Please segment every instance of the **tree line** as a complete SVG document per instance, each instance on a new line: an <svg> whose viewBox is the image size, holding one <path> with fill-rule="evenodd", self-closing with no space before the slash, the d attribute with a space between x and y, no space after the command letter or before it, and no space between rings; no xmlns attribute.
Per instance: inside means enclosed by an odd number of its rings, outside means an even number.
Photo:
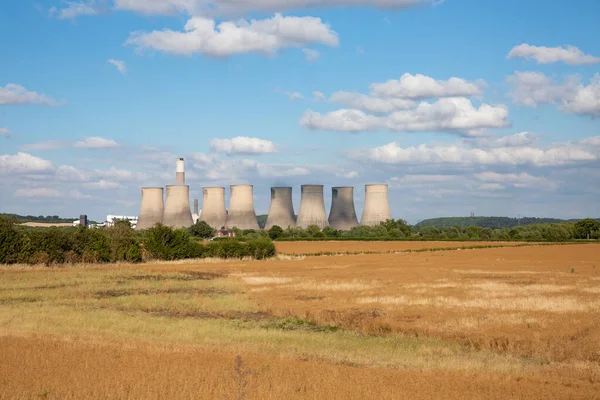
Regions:
<svg viewBox="0 0 600 400"><path fill-rule="evenodd" d="M438 228L443 227L454 227L456 226L464 228L474 226L489 228L511 228L519 226L546 224L555 224L567 222L576 222L579 220L565 220L554 218L547 218L525 217L521 218L499 217L489 217L479 216L477 217L449 217L426 219L415 225L418 227L434 227Z"/></svg>
<svg viewBox="0 0 600 400"><path fill-rule="evenodd" d="M24 229L13 219L0 216L0 264L13 264L18 263L50 265L68 263L112 263L121 262L136 263L148 260L171 260L214 257L223 258L238 258L251 257L259 260L275 256L275 247L270 239L263 237L242 236L237 239L223 239L206 242L200 241L192 229L174 229L160 224L139 233L133 229L128 221L121 221L110 227L94 229L80 227Z"/></svg>

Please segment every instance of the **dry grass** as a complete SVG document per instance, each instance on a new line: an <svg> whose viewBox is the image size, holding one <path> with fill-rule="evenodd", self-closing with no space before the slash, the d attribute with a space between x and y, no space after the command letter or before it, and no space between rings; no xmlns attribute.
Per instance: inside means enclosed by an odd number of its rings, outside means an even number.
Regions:
<svg viewBox="0 0 600 400"><path fill-rule="evenodd" d="M181 263L90 267L0 269L0 399L31 398L224 398L340 398L576 398L600 398L600 281L595 266L600 264L600 245L575 245L326 257L292 257L266 261L232 261L209 264Z"/></svg>

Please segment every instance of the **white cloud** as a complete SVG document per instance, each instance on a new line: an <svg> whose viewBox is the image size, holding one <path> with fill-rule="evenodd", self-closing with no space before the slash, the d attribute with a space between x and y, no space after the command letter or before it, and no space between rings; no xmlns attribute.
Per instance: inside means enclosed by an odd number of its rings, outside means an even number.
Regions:
<svg viewBox="0 0 600 400"><path fill-rule="evenodd" d="M536 107L542 104L557 104L563 112L595 117L600 116L600 74L595 74L588 85L584 85L579 77L574 75L567 77L563 83L559 83L544 74L540 72L517 72L513 75L508 77L507 82L514 88L509 94L513 99L516 104L520 104L531 107Z"/></svg>
<svg viewBox="0 0 600 400"><path fill-rule="evenodd" d="M140 181L148 179L148 175L144 173L140 173L134 172L127 170L119 169L113 166L108 170L95 170L94 173L96 177L117 181L131 181L136 180Z"/></svg>
<svg viewBox="0 0 600 400"><path fill-rule="evenodd" d="M88 137L83 140L76 142L73 146L74 148L91 149L97 149L114 148L119 146L119 144L113 140L100 137Z"/></svg>
<svg viewBox="0 0 600 400"><path fill-rule="evenodd" d="M362 111L353 109L343 109L323 114L310 110L305 113L300 121L301 126L314 130L320 129L325 130L355 132L384 130L408 132L427 131L452 131L459 132L468 136L474 136L480 133L484 128L498 128L507 126L508 109L503 105L493 106L483 103L476 109L468 98L443 98L433 103L422 102L412 109L397 111L385 116L379 116L367 114Z"/></svg>
<svg viewBox="0 0 600 400"><path fill-rule="evenodd" d="M59 19L74 19L80 16L85 16L83 15L91 16L99 14L98 10L94 4L94 0L86 2L82 1L78 2L72 2L66 1L66 7L59 9L57 7L53 7L49 10L49 14L51 17L55 17Z"/></svg>
<svg viewBox="0 0 600 400"><path fill-rule="evenodd" d="M210 142L210 146L212 150L219 153L232 154L258 154L273 153L277 152L275 144L271 141L257 138L245 137L240 136L229 139L212 139Z"/></svg>
<svg viewBox="0 0 600 400"><path fill-rule="evenodd" d="M276 12L313 7L335 7L358 6L368 6L389 9L400 9L417 5L433 5L440 2L432 0L316 0L271 0L267 1L255 0L115 0L115 8L146 14L165 14L186 13L192 15L242 15L249 12Z"/></svg>
<svg viewBox="0 0 600 400"><path fill-rule="evenodd" d="M575 46L555 47L535 46L524 43L514 47L509 53L507 58L523 58L529 60L535 60L539 64L547 64L560 62L564 62L570 65L576 65L600 63L600 57L597 57L585 54Z"/></svg>
<svg viewBox="0 0 600 400"><path fill-rule="evenodd" d="M51 162L31 155L27 153L20 152L14 155L0 155L0 173L5 174L17 174L34 173L50 171L54 168Z"/></svg>
<svg viewBox="0 0 600 400"><path fill-rule="evenodd" d="M321 101L325 100L325 95L321 92L317 91L313 91L313 100L316 101Z"/></svg>
<svg viewBox="0 0 600 400"><path fill-rule="evenodd" d="M340 43L337 34L318 18L314 17L298 17L275 14L272 18L247 22L243 20L222 22L217 25L214 20L201 17L194 17L188 20L184 27L184 32L168 30L145 32L133 32L125 43L137 46L138 50L152 49L169 53L183 55L201 54L217 57L226 57L237 54L256 52L265 55L272 55L281 49L293 47L303 47L308 44L319 43L329 46L336 46Z"/></svg>
<svg viewBox="0 0 600 400"><path fill-rule="evenodd" d="M302 50L305 56L306 61L311 62L315 62L319 59L321 54L319 51L307 48L302 49Z"/></svg>
<svg viewBox="0 0 600 400"><path fill-rule="evenodd" d="M544 177L533 176L525 172L517 173L499 173L489 171L475 174L475 178L481 181L494 184L511 185L518 188L528 188L533 187L553 189L557 189L557 184Z"/></svg>
<svg viewBox="0 0 600 400"><path fill-rule="evenodd" d="M299 92L294 92L281 90L280 88L276 88L274 91L275 93L284 94L287 96L290 101L292 101L304 99L304 96Z"/></svg>
<svg viewBox="0 0 600 400"><path fill-rule="evenodd" d="M538 135L531 132L521 132L511 135L497 138L489 137L477 138L475 143L479 146L484 147L516 147L530 145L534 144L538 139Z"/></svg>
<svg viewBox="0 0 600 400"><path fill-rule="evenodd" d="M0 86L0 105L17 104L36 104L50 106L57 106L61 104L43 94L39 94L35 92L29 91L24 87L20 85L12 83L8 83L5 87Z"/></svg>
<svg viewBox="0 0 600 400"><path fill-rule="evenodd" d="M371 85L372 94L379 97L389 97L409 99L418 99L448 97L462 97L477 96L482 94L482 88L486 86L485 82L481 80L473 83L460 78L453 77L448 80L439 80L420 74L413 75L408 73L404 73L399 80L390 80L384 83L375 83Z"/></svg>
<svg viewBox="0 0 600 400"><path fill-rule="evenodd" d="M86 183L83 185L87 188L92 189L104 190L111 189L115 189L121 187L121 186L118 182L101 179L101 180L93 182Z"/></svg>
<svg viewBox="0 0 600 400"><path fill-rule="evenodd" d="M92 195L86 194L81 193L80 191L75 189L76 190L73 190L69 191L69 196L74 199L92 199L93 197Z"/></svg>
<svg viewBox="0 0 600 400"><path fill-rule="evenodd" d="M351 159L363 160L385 164L444 165L468 166L487 165L509 165L556 166L594 162L600 160L600 146L594 149L585 141L556 144L548 148L541 148L528 145L512 147L500 147L490 148L468 147L464 142L456 144L422 144L418 146L402 147L394 142L378 147L357 149L347 153Z"/></svg>
<svg viewBox="0 0 600 400"><path fill-rule="evenodd" d="M413 107L417 104L414 101L406 99L382 98L375 97L354 92L335 92L330 97L329 101L334 103L341 104L357 109L380 113L387 113L396 110L408 109Z"/></svg>
<svg viewBox="0 0 600 400"><path fill-rule="evenodd" d="M109 63L115 66L120 73L125 74L127 70L125 62L121 60L111 59L109 59L108 62Z"/></svg>
<svg viewBox="0 0 600 400"><path fill-rule="evenodd" d="M11 133L9 129L7 128L0 128L0 136L4 136L9 138L11 137Z"/></svg>
<svg viewBox="0 0 600 400"><path fill-rule="evenodd" d="M14 191L13 197L36 198L47 198L60 197L60 193L57 190L48 188L29 188L25 189L21 188Z"/></svg>
<svg viewBox="0 0 600 400"><path fill-rule="evenodd" d="M503 190L507 188L503 185L498 183L485 183L478 186L479 190L483 190L485 191L489 190L494 191Z"/></svg>
<svg viewBox="0 0 600 400"><path fill-rule="evenodd" d="M31 144L28 144L21 146L21 149L25 151L43 151L56 150L62 148L69 147L73 144L67 140L47 140Z"/></svg>

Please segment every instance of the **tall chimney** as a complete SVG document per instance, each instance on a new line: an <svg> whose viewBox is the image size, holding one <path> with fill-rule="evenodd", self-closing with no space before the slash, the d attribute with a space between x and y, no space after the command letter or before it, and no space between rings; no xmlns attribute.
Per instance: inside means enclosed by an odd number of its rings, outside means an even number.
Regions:
<svg viewBox="0 0 600 400"><path fill-rule="evenodd" d="M182 158L178 158L176 164L176 184L179 185L184 185L185 183L185 166L184 159Z"/></svg>
<svg viewBox="0 0 600 400"><path fill-rule="evenodd" d="M203 190L203 206L199 219L215 229L220 229L225 225L227 214L225 206L225 198L224 194L225 190L223 187L205 187Z"/></svg>
<svg viewBox="0 0 600 400"><path fill-rule="evenodd" d="M367 226L375 226L391 218L391 216L388 199L388 184L370 184L365 186L365 200L363 213L360 224Z"/></svg>
<svg viewBox="0 0 600 400"><path fill-rule="evenodd" d="M329 225L328 224L327 215L325 209L323 193L323 185L301 185L301 202L296 225L302 228L306 228L311 225L315 225L322 229Z"/></svg>
<svg viewBox="0 0 600 400"><path fill-rule="evenodd" d="M161 223L163 219L164 205L163 194L165 190L161 187L145 187L141 188L142 196L140 211L138 218L138 222L136 226L136 230L141 230L153 227L156 223Z"/></svg>
<svg viewBox="0 0 600 400"><path fill-rule="evenodd" d="M250 229L255 230L259 229L258 223L254 208L253 197L253 185L230 185L230 202L226 222L226 227L231 228L236 227L243 230Z"/></svg>
<svg viewBox="0 0 600 400"><path fill-rule="evenodd" d="M353 196L353 187L332 187L332 200L329 218L329 223L331 227L337 230L349 230L358 225L358 222L355 210Z"/></svg>
<svg viewBox="0 0 600 400"><path fill-rule="evenodd" d="M284 229L291 227L295 227L296 223L296 219L293 206L292 197L292 187L271 187L271 201L267 219L264 229L268 230L274 226L278 226Z"/></svg>

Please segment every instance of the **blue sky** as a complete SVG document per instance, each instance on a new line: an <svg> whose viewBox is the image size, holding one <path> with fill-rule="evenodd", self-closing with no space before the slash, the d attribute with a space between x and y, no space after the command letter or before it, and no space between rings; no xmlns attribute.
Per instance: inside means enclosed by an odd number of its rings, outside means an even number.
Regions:
<svg viewBox="0 0 600 400"><path fill-rule="evenodd" d="M364 183L389 183L392 216L414 222L427 217L458 215L552 216L570 218L598 216L600 188L600 28L597 23L600 3L592 0L543 2L532 1L420 0L163 0L48 1L8 0L0 4L0 147L0 211L27 214L89 215L100 220L107 214L137 214L141 186L172 184L176 157L185 156L192 196L198 197L202 186L253 183L257 213L267 212L271 184L294 185L295 207L299 207L299 184L324 183L328 208L331 185L355 186L357 211L362 211Z"/></svg>

